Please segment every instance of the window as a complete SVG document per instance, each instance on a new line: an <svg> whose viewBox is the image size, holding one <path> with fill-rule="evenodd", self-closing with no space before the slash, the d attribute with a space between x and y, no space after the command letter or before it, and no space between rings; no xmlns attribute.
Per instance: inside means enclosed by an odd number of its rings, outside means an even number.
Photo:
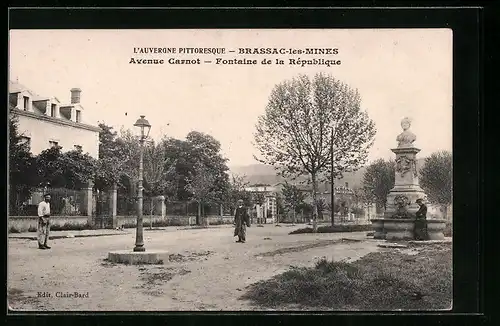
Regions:
<svg viewBox="0 0 500 326"><path fill-rule="evenodd" d="M349 188L349 186L348 182L345 182L345 187L348 188Z"/></svg>
<svg viewBox="0 0 500 326"><path fill-rule="evenodd" d="M29 97L24 96L23 98L24 102L24 107L23 107L25 111L27 111L29 107Z"/></svg>
<svg viewBox="0 0 500 326"><path fill-rule="evenodd" d="M58 142L56 141L49 141L49 143L50 147L54 147L58 146Z"/></svg>
<svg viewBox="0 0 500 326"><path fill-rule="evenodd" d="M78 110L76 112L76 122L81 122L81 112L82 111Z"/></svg>
<svg viewBox="0 0 500 326"><path fill-rule="evenodd" d="M74 149L80 151L82 150L82 146L80 145L74 145Z"/></svg>
<svg viewBox="0 0 500 326"><path fill-rule="evenodd" d="M56 115L56 104L51 104L51 108L50 115L51 117L55 117Z"/></svg>
<svg viewBox="0 0 500 326"><path fill-rule="evenodd" d="M26 144L29 148L30 147L30 143L31 141L30 137L22 136L21 137L21 142L22 144Z"/></svg>

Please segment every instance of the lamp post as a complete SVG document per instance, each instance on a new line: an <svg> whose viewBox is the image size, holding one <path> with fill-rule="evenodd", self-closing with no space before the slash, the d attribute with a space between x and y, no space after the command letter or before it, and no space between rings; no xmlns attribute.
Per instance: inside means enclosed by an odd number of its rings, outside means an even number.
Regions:
<svg viewBox="0 0 500 326"><path fill-rule="evenodd" d="M330 175L331 181L331 221L332 227L335 223L334 218L335 218L334 199L334 153L333 148L334 150L333 141L334 141L333 137L334 133L333 134L333 129L332 127L331 136L331 149L330 147L331 155L331 177Z"/></svg>
<svg viewBox="0 0 500 326"><path fill-rule="evenodd" d="M141 115L134 125L135 126L140 128L140 140L139 138L140 146L139 176L138 194L137 215L136 239L135 246L133 250L135 252L144 252L145 250L143 238L143 155L144 143L148 136L151 128L151 126L147 120L146 120L144 115Z"/></svg>

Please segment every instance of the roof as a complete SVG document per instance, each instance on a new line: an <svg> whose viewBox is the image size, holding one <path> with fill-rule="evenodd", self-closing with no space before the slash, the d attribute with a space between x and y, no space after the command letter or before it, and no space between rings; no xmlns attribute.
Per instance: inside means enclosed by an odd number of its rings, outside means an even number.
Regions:
<svg viewBox="0 0 500 326"><path fill-rule="evenodd" d="M48 100L49 98L50 97L42 96L38 95L28 88L20 83L9 80L9 93L17 93L25 91L30 93L32 96L32 100L35 101Z"/></svg>

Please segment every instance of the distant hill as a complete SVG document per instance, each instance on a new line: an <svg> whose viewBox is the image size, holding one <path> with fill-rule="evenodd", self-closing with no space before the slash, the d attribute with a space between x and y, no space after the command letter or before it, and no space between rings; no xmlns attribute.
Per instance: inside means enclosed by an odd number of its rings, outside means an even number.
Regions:
<svg viewBox="0 0 500 326"><path fill-rule="evenodd" d="M244 176L246 181L250 184L264 184L275 185L286 182L284 178L276 175L276 172L273 166L262 164L249 164L251 165L237 166L230 167L230 173L240 176ZM347 182L349 188L357 188L362 187L362 182L366 167L362 167L357 171L344 174L343 178L334 180L337 186L345 186ZM319 185L319 191L324 191L328 190L330 186L329 183L323 183ZM425 158L421 158L417 160L417 169L420 170L424 163ZM300 179L302 180L306 180L306 176Z"/></svg>

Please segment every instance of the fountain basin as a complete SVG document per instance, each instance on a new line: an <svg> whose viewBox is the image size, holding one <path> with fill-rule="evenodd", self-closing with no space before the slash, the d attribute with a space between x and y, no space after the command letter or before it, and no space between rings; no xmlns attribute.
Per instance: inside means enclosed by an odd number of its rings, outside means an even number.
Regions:
<svg viewBox="0 0 500 326"><path fill-rule="evenodd" d="M414 219L386 219L384 222L384 229L386 233L386 240L414 240Z"/></svg>
<svg viewBox="0 0 500 326"><path fill-rule="evenodd" d="M414 240L414 233L415 219L397 219L383 218L381 219L373 219L371 220L374 230L374 239L399 240ZM445 238L443 232L446 226L446 220L440 219L427 219L426 221L429 240L442 240Z"/></svg>
<svg viewBox="0 0 500 326"><path fill-rule="evenodd" d="M371 219L371 221L374 231L374 236L373 234L374 239L385 239L384 223L384 219Z"/></svg>

